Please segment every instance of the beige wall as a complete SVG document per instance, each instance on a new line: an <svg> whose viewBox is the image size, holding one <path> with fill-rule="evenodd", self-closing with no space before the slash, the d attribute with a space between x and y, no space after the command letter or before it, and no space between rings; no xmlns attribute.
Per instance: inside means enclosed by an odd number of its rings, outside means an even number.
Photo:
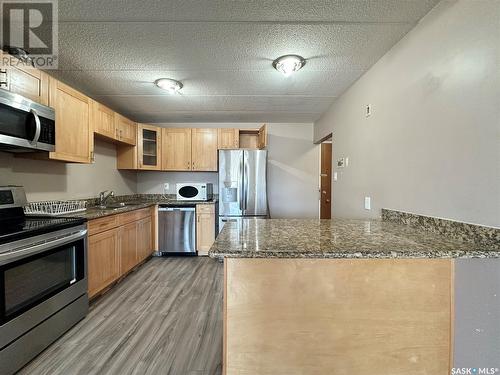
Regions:
<svg viewBox="0 0 500 375"><path fill-rule="evenodd" d="M317 185L319 169L318 151L316 146L312 144L313 127L311 123L301 124L297 123L291 124L273 123L268 125L268 197L272 218L318 217L318 198ZM214 189L218 189L217 173L189 172L138 172L138 193L163 193L163 183L168 182L170 186L169 193L175 193L175 182L214 182ZM159 125L169 127L227 127L246 128L257 128L262 124L250 123L174 123Z"/></svg>
<svg viewBox="0 0 500 375"><path fill-rule="evenodd" d="M27 197L29 201L60 199L84 198L95 197L101 190L112 189L118 194L130 194L136 192L136 172L120 171L116 170L116 153L115 146L96 139L95 146L95 163L87 165L83 164L69 164L52 161L33 160L21 158L16 158L11 154L0 152L0 185L14 184L24 186L27 193Z"/></svg>
<svg viewBox="0 0 500 375"><path fill-rule="evenodd" d="M480 224L500 227L500 1L462 0L458 1L443 1L335 102L315 125L315 140L333 131L333 160L349 156L349 166L339 171L338 181L333 183L333 215L347 217L377 217L383 207ZM372 196L372 211L366 211L363 207L365 196ZM366 119L364 112L365 104L371 104L373 114Z"/></svg>

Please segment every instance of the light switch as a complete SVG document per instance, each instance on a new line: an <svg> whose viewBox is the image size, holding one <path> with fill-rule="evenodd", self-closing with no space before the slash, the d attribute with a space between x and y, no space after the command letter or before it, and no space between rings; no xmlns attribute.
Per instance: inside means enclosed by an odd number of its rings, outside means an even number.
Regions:
<svg viewBox="0 0 500 375"><path fill-rule="evenodd" d="M337 172L333 172L333 181L337 181L338 177Z"/></svg>
<svg viewBox="0 0 500 375"><path fill-rule="evenodd" d="M365 197L364 204L364 208L367 210L371 210L371 197Z"/></svg>

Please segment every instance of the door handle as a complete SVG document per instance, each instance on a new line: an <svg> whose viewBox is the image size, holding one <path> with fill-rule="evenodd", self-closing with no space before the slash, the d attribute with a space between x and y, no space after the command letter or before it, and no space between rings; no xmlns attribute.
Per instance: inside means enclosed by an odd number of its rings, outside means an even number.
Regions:
<svg viewBox="0 0 500 375"><path fill-rule="evenodd" d="M30 112L34 117L35 122L36 126L35 134L31 143L35 143L38 142L40 136L41 128L41 124L40 119L38 115L34 109L31 109Z"/></svg>

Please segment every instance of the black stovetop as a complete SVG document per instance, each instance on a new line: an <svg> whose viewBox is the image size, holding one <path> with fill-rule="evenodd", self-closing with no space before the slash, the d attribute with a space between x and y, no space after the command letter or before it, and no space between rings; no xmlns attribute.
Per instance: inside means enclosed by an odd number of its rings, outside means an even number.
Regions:
<svg viewBox="0 0 500 375"><path fill-rule="evenodd" d="M26 217L18 212L14 215L9 214L8 216L0 212L0 245L9 242L59 230L74 226L80 225L86 222L86 219L81 218L49 217L44 217L40 216L34 217Z"/></svg>

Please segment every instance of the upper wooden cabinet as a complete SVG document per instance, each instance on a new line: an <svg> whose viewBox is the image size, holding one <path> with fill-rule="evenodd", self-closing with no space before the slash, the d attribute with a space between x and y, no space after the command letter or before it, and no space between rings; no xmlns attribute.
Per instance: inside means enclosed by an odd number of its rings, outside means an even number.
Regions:
<svg viewBox="0 0 500 375"><path fill-rule="evenodd" d="M49 97L49 76L45 73L37 69L24 66L20 63L19 65L6 67L0 69L0 88L4 89L23 96L29 99L44 105L48 105ZM17 62L16 58L7 54L0 52L0 57L5 56Z"/></svg>
<svg viewBox="0 0 500 375"><path fill-rule="evenodd" d="M258 132L258 147L259 149L263 149L267 147L268 143L267 136L267 125L265 124L262 126L261 126Z"/></svg>
<svg viewBox="0 0 500 375"><path fill-rule="evenodd" d="M232 149L239 148L239 129L233 128L218 128L218 149Z"/></svg>
<svg viewBox="0 0 500 375"><path fill-rule="evenodd" d="M151 170L157 170L161 169L161 128L154 126L142 124L138 124L138 140L137 144L138 164L138 169Z"/></svg>
<svg viewBox="0 0 500 375"><path fill-rule="evenodd" d="M239 129L239 147L245 149L265 149L267 146L267 127L264 123L259 129Z"/></svg>
<svg viewBox="0 0 500 375"><path fill-rule="evenodd" d="M64 161L86 163L92 162L93 156L93 130L91 126L91 99L74 89L51 77L49 79L49 105L55 109L56 117L56 137L55 152L49 152L49 158Z"/></svg>
<svg viewBox="0 0 500 375"><path fill-rule="evenodd" d="M217 162L217 149L218 145L217 136L217 129L199 129L197 128L192 130L191 162L193 171L217 171L218 167Z"/></svg>
<svg viewBox="0 0 500 375"><path fill-rule="evenodd" d="M92 101L92 117L94 134L95 133L109 139L117 139L117 134L115 126L115 112L107 107L93 100Z"/></svg>
<svg viewBox="0 0 500 375"><path fill-rule="evenodd" d="M162 170L173 171L186 171L191 170L192 133L192 129L186 128L163 128L161 137L162 143L162 156L161 160Z"/></svg>
<svg viewBox="0 0 500 375"><path fill-rule="evenodd" d="M137 129L136 123L121 115L115 112L115 129L118 141L132 145L136 145L136 141Z"/></svg>

